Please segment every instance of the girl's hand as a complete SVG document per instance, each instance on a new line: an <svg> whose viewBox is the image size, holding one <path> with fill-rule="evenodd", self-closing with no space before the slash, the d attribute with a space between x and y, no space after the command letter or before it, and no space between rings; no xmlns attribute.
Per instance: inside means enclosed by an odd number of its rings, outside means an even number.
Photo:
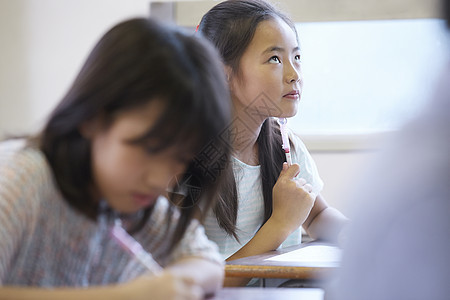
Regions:
<svg viewBox="0 0 450 300"><path fill-rule="evenodd" d="M157 275L142 276L126 284L122 285L121 293L124 295L124 299L137 300L146 300L150 299L159 300L197 300L204 299L204 293L202 288L190 277L175 274L170 271L165 271Z"/></svg>
<svg viewBox="0 0 450 300"><path fill-rule="evenodd" d="M300 167L298 164L294 164L288 167L286 163L284 163L283 168L277 181L273 189L273 211L270 219L280 226L289 230L293 231L304 223L312 208L316 197L312 192L312 186L306 182L303 178L295 178L300 171Z"/></svg>

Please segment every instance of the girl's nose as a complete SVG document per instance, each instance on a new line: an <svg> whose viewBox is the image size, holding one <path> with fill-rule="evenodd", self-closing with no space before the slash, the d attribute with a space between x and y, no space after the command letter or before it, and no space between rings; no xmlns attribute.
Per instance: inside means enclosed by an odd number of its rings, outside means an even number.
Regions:
<svg viewBox="0 0 450 300"><path fill-rule="evenodd" d="M298 67L294 65L291 63L289 63L285 71L285 78L287 83L300 82L302 78L301 73L300 67Z"/></svg>
<svg viewBox="0 0 450 300"><path fill-rule="evenodd" d="M181 176L183 171L184 171L184 167L177 163L173 162L169 162L165 160L164 163L158 164L153 164L149 168L146 175L146 182L148 186L154 189L161 191L166 191L169 186L176 176Z"/></svg>

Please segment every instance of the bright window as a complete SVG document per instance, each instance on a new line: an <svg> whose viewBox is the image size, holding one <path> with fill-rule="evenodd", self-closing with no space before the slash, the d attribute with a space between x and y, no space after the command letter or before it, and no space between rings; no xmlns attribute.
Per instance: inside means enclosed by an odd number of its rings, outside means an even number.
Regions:
<svg viewBox="0 0 450 300"><path fill-rule="evenodd" d="M444 21L435 19L419 19L415 20L362 21L301 23L297 24L302 54L302 62L304 81L304 90L298 114L288 122L290 127L302 134L359 134L376 133L395 130L407 120L419 112L424 103L430 98L441 68L447 63L448 43Z"/></svg>

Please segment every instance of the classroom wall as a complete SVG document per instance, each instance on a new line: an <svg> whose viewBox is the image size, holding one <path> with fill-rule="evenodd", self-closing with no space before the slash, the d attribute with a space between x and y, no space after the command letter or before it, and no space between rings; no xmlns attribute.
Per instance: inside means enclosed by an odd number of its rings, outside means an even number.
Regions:
<svg viewBox="0 0 450 300"><path fill-rule="evenodd" d="M101 35L113 24L125 18L136 16L148 16L150 7L148 0L125 1L121 0L0 0L0 35L1 39L0 58L0 137L8 133L24 133L38 128L49 111L62 96L69 86L87 54Z"/></svg>
<svg viewBox="0 0 450 300"><path fill-rule="evenodd" d="M402 19L429 18L441 17L440 13L441 0L337 0L268 0L287 12L294 22L340 21L359 20ZM218 2L216 1L186 1L180 0L175 2L173 9L177 24L185 26L195 27L203 14ZM164 3L173 1L162 0L154 1Z"/></svg>
<svg viewBox="0 0 450 300"><path fill-rule="evenodd" d="M15 1L0 1L0 86L0 137L6 131L11 130L29 128L28 118L32 115L28 104L29 94L28 87L29 85L27 56L28 42L28 37L25 33L25 5L24 1L19 0Z"/></svg>
<svg viewBox="0 0 450 300"><path fill-rule="evenodd" d="M354 205L348 201L349 197L355 190L361 177L361 173L365 171L366 169L365 165L369 164L371 160L377 152L379 150L363 151L351 151L335 152L331 151L327 152L317 151L312 150L311 154L318 168L321 177L324 182L324 190L322 191L322 195L329 204L337 208L345 214L347 215L351 215Z"/></svg>
<svg viewBox="0 0 450 300"><path fill-rule="evenodd" d="M148 0L4 0L0 1L0 139L9 133L16 134L28 133L38 130L53 106L59 101L71 83L89 51L101 35L113 24L123 19L135 16L145 16L149 14L150 5ZM346 212L348 205L346 196L349 192L363 162L373 155L372 147L367 148L354 145L339 147L339 141L335 140L325 147L318 145L313 139L305 138L306 143L310 148L325 184L323 194L330 204ZM190 14L189 10L185 12L186 16Z"/></svg>

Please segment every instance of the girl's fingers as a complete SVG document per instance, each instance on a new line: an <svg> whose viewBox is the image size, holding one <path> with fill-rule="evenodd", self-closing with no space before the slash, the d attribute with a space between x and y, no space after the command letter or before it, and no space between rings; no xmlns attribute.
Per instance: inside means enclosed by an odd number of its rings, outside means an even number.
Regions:
<svg viewBox="0 0 450 300"><path fill-rule="evenodd" d="M313 190L312 186L309 184L307 183L303 185L303 189L309 193L311 193Z"/></svg>
<svg viewBox="0 0 450 300"><path fill-rule="evenodd" d="M283 168L280 174L280 177L283 177L282 176L288 179L293 179L299 174L300 170L300 166L297 164L292 164L291 166L287 166L287 163L283 163Z"/></svg>
<svg viewBox="0 0 450 300"><path fill-rule="evenodd" d="M306 184L306 180L303 178L296 178L295 180L297 184L297 186L301 187L305 185Z"/></svg>
<svg viewBox="0 0 450 300"><path fill-rule="evenodd" d="M303 178L299 178L295 179L297 186L297 187L301 188L307 192L310 193L313 191L313 188L311 184L307 183L305 179Z"/></svg>
<svg viewBox="0 0 450 300"><path fill-rule="evenodd" d="M284 161L281 172L280 173L279 178L283 176L285 176L285 174L287 170L289 167L287 163L285 162Z"/></svg>

